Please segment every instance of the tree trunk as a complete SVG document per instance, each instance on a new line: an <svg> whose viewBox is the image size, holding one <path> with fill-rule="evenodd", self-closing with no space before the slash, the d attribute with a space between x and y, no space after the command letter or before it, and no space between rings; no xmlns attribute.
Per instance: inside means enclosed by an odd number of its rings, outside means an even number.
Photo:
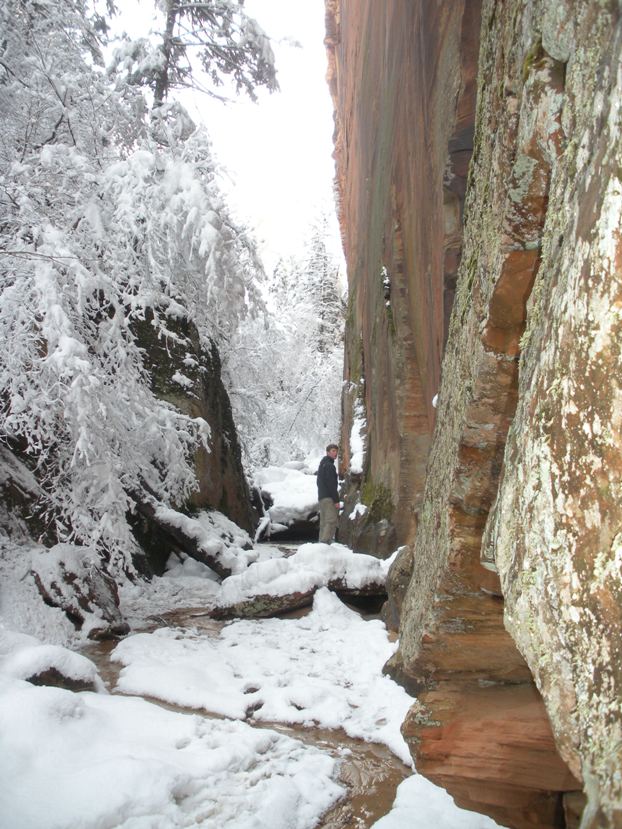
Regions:
<svg viewBox="0 0 622 829"><path fill-rule="evenodd" d="M167 0L167 6L166 23L162 47L162 51L164 58L164 64L157 76L154 92L154 99L153 108L155 109L161 106L167 98L169 86L169 76L174 28L176 23L178 11L175 5L175 0Z"/></svg>

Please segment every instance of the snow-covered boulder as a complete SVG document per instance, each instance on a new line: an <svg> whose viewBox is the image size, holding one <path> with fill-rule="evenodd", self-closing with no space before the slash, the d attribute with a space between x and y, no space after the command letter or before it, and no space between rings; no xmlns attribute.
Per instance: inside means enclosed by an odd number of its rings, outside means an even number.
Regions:
<svg viewBox="0 0 622 829"><path fill-rule="evenodd" d="M119 610L118 588L114 580L100 568L100 555L92 548L63 543L41 552L33 551L31 572L44 601L51 606L61 608L79 631L90 639L101 639L125 634L130 630Z"/></svg>
<svg viewBox="0 0 622 829"><path fill-rule="evenodd" d="M323 586L344 596L365 596L384 595L386 577L392 558L384 561L368 555L357 554L340 544L303 544L295 555L285 558L277 558L255 563L242 573L227 579L223 582L217 608L209 613L215 618L246 617L262 618L309 605L315 592Z"/></svg>
<svg viewBox="0 0 622 829"><path fill-rule="evenodd" d="M270 504L267 510L269 526L266 521L265 535L271 536L287 532L298 537L308 537L316 534L319 526L316 478L314 472L300 462L290 462L282 466L271 466L255 470L254 481L259 490L263 501Z"/></svg>
<svg viewBox="0 0 622 829"><path fill-rule="evenodd" d="M0 657L0 672L13 678L25 680L33 684L59 687L74 691L88 691L105 692L105 687L94 663L84 656L57 645L42 644L33 639L33 644L17 644ZM0 632L0 651L6 643L7 632Z"/></svg>
<svg viewBox="0 0 622 829"><path fill-rule="evenodd" d="M191 516L166 506L152 497L144 496L137 501L137 510L149 520L152 525L158 528L162 546L169 551L180 551L207 566L221 578L225 578L246 568L248 563L256 560L257 555L252 548L252 542L248 533L217 511L203 511Z"/></svg>

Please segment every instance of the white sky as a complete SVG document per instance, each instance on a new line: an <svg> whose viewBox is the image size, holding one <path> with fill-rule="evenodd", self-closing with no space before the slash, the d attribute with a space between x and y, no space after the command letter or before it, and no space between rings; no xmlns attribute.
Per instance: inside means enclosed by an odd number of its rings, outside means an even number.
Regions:
<svg viewBox="0 0 622 829"><path fill-rule="evenodd" d="M205 95L184 96L184 102L195 121L205 123L211 135L217 159L228 169L228 176L223 181L231 206L240 219L255 228L267 269L271 268L279 257L297 253L309 234L309 227L322 208L334 212L333 185L334 177L332 104L325 78L327 62L324 44L324 0L245 0L245 10L254 17L270 37L275 54L280 91L271 95L262 90L258 91L259 103L253 104L245 95L226 105ZM144 36L153 24L153 5L145 0L120 0L123 25ZM332 243L334 251L341 254L341 247L335 218ZM294 47L291 42L298 42L302 48Z"/></svg>
<svg viewBox="0 0 622 829"><path fill-rule="evenodd" d="M202 99L201 104L217 155L232 173L234 203L244 217L249 217L260 238L265 237L268 252L292 253L299 249L311 223L322 207L334 211L333 189L334 165L332 157L333 108L325 78L327 63L324 42L324 0L247 0L245 8L260 24L272 39L281 91L271 95L261 90L258 105L242 99L228 106ZM301 43L301 49L289 44L292 40Z"/></svg>

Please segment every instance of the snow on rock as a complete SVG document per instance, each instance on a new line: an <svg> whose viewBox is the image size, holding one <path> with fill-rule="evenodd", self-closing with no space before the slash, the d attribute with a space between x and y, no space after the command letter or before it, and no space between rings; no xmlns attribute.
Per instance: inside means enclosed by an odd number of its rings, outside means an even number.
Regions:
<svg viewBox="0 0 622 829"><path fill-rule="evenodd" d="M121 607L125 618L129 621L133 630L142 628L149 618L181 608L214 608L219 604L221 593L220 580L211 568L184 553L170 555L163 577L155 577L147 582L126 583L121 585L119 590ZM253 550L238 549L240 560L262 561L284 556L283 550L272 545L260 544ZM234 537L240 540L248 536L234 524L218 513L207 513L216 522L221 522L225 529L230 525L229 532L242 534Z"/></svg>
<svg viewBox="0 0 622 829"><path fill-rule="evenodd" d="M0 625L15 631L14 636L21 634L26 644L37 644L39 639L55 644L68 645L78 640L80 635L63 611L57 607L51 607L44 603L31 572L31 558L46 549L38 545L19 545L0 537ZM4 652L0 642L0 655Z"/></svg>
<svg viewBox="0 0 622 829"><path fill-rule="evenodd" d="M127 633L129 629L119 610L118 588L114 580L99 567L100 559L96 549L62 543L51 548L32 551L32 575L44 601L63 610L84 636L94 639Z"/></svg>
<svg viewBox="0 0 622 829"><path fill-rule="evenodd" d="M152 617L181 608L214 607L220 592L219 579L211 568L184 554L174 555L169 558L166 571L162 577L154 577L149 581L126 582L119 587L120 603L124 616L130 624L132 630L140 629Z"/></svg>
<svg viewBox="0 0 622 829"><path fill-rule="evenodd" d="M381 560L369 555L358 554L341 544L308 543L300 546L297 552L290 557L257 562L238 575L230 577L223 582L218 606L223 609L234 609L235 615L244 614L244 605L260 598L309 595L321 587L328 586L332 589L369 594L383 593L387 573L393 559Z"/></svg>
<svg viewBox="0 0 622 829"><path fill-rule="evenodd" d="M350 513L348 517L350 521L354 521L360 516L364 516L368 511L368 507L364 504L358 502Z"/></svg>
<svg viewBox="0 0 622 829"><path fill-rule="evenodd" d="M166 533L179 543L187 554L210 567L213 571L223 578L231 574L240 572L247 567L249 563L256 560L250 537L247 533L223 515L215 511L201 511L195 516L189 516L157 502L153 499L142 498L136 507Z"/></svg>
<svg viewBox="0 0 622 829"><path fill-rule="evenodd" d="M183 553L172 553L166 564L166 568L162 578L173 580L186 586L190 586L194 583L203 583L205 579L218 583L218 577L210 567Z"/></svg>
<svg viewBox="0 0 622 829"><path fill-rule="evenodd" d="M372 825L371 829L403 829L408 826L414 829L475 829L494 829L500 825L485 815L458 808L447 792L420 775L416 774L406 779L398 788L395 801L390 812Z"/></svg>
<svg viewBox="0 0 622 829"><path fill-rule="evenodd" d="M0 621L0 666L5 659L23 648L27 648L41 644L36 637L9 629Z"/></svg>
<svg viewBox="0 0 622 829"><path fill-rule="evenodd" d="M236 621L226 625L216 638L208 638L191 629L181 632L165 628L125 638L113 651L112 659L123 664L117 689L127 694L145 694L171 703L210 711L230 718L292 723L335 729L342 727L349 736L386 744L404 763L410 764L410 756L399 728L413 700L400 686L382 674L382 667L397 647L389 642L385 626L378 620L365 621L325 588L315 594L313 610L302 619L273 619Z"/></svg>
<svg viewBox="0 0 622 829"><path fill-rule="evenodd" d="M354 474L361 474L363 470L365 454L365 446L364 437L367 428L364 407L361 401L357 400L354 406L352 425L350 436L350 472Z"/></svg>
<svg viewBox="0 0 622 829"><path fill-rule="evenodd" d="M70 826L88 829L111 827L118 829L172 829L199 825L204 829L312 829L321 815L345 793L336 781L337 763L328 754L268 729L254 729L244 723L212 720L168 711L142 700L35 686L0 675L0 729L3 749L0 753L0 774L3 783L0 798L0 825L18 829L65 829Z"/></svg>
<svg viewBox="0 0 622 829"><path fill-rule="evenodd" d="M226 544L238 548L236 552L239 558L247 562L256 560L252 542L249 534L228 518L223 514L217 511L202 511L197 515L197 519L202 526L208 530L216 532Z"/></svg>
<svg viewBox="0 0 622 829"><path fill-rule="evenodd" d="M317 496L317 486L315 474L306 466L298 462L291 462L279 467L273 466L257 469L254 474L254 482L260 489L262 493L267 493L273 502L268 511L272 525L280 524L286 527L297 521L308 521L318 509Z"/></svg>
<svg viewBox="0 0 622 829"><path fill-rule="evenodd" d="M84 656L57 645L43 644L36 642L26 645L17 643L6 653L5 647L12 637L9 631L0 630L0 673L18 679L23 679L38 685L56 685L74 690L92 690L105 693L105 686L93 662Z"/></svg>

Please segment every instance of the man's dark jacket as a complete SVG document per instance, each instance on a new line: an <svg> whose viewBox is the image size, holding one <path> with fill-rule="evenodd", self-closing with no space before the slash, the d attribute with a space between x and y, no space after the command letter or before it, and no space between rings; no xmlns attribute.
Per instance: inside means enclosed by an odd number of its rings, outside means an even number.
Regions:
<svg viewBox="0 0 622 829"><path fill-rule="evenodd" d="M325 498L330 498L335 502L339 502L337 472L335 468L335 464L334 459L327 455L321 459L317 473L318 500Z"/></svg>

